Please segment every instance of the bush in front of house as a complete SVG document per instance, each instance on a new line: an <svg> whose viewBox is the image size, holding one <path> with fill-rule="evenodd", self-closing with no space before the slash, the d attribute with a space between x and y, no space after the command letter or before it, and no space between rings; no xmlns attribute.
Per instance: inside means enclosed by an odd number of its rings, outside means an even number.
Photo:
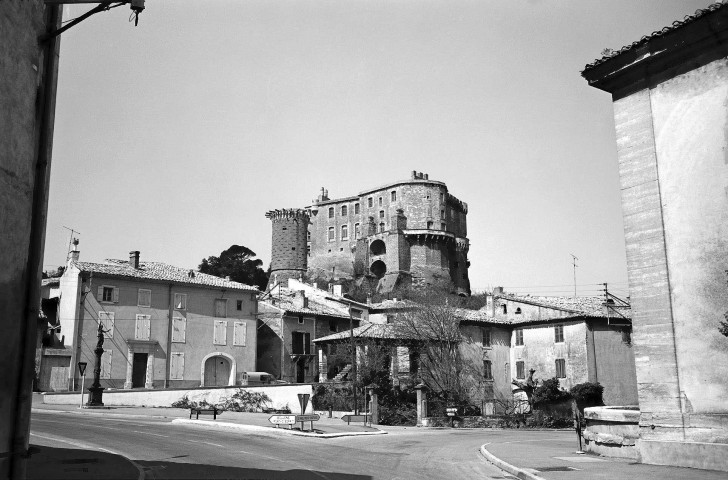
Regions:
<svg viewBox="0 0 728 480"><path fill-rule="evenodd" d="M579 409L583 414L584 408L604 405L603 396L604 387L598 383L587 382L575 385L570 389L570 393L576 402Z"/></svg>
<svg viewBox="0 0 728 480"><path fill-rule="evenodd" d="M245 389L239 389L230 397L225 397L221 398L219 403L212 404L205 400L196 401L190 400L186 394L179 400L172 403L170 407L187 409L196 408L209 409L214 407L219 410L239 412L262 412L272 400L264 392L251 392Z"/></svg>
<svg viewBox="0 0 728 480"><path fill-rule="evenodd" d="M570 393L560 388L560 383L558 377L552 377L554 378L544 380L533 392L533 405L535 409L545 405L565 402L571 399Z"/></svg>

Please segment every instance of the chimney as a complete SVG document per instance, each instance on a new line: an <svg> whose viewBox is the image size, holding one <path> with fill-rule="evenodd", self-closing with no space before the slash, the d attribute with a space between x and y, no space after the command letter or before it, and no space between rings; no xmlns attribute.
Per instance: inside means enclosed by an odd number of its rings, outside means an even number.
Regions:
<svg viewBox="0 0 728 480"><path fill-rule="evenodd" d="M307 298L304 290L300 290L295 292L295 305L299 308L308 308L308 298Z"/></svg>
<svg viewBox="0 0 728 480"><path fill-rule="evenodd" d="M139 267L139 262L140 252L138 251L130 251L129 254L129 265L136 269L140 268Z"/></svg>

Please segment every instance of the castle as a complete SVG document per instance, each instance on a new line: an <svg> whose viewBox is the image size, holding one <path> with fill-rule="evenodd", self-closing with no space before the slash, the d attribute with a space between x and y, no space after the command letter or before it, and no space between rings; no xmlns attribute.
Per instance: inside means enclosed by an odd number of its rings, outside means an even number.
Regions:
<svg viewBox="0 0 728 480"><path fill-rule="evenodd" d="M365 282L373 289L382 292L392 291L396 287L410 284L439 284L451 282L459 295L470 295L467 227L466 223L467 205L449 193L445 183L429 179L429 175L413 171L410 179L363 191L357 195L331 200L325 187L311 205L300 209L285 209L269 211L266 215L272 222L272 249L270 286L280 283L285 284L288 278L301 278L305 273L310 278L323 278L330 281L344 278L353 279L360 285Z"/></svg>

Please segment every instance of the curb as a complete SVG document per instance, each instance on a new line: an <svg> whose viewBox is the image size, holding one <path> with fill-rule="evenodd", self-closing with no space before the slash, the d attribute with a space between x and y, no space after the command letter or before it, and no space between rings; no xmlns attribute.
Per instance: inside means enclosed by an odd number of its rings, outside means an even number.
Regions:
<svg viewBox="0 0 728 480"><path fill-rule="evenodd" d="M97 412L85 410L81 411L63 410L40 409L36 408L31 408L31 413L48 414L65 414L88 415L92 415L119 418L150 418L163 419L178 418L176 417L172 417L157 415L127 414L119 413L106 413L109 411L99 411Z"/></svg>
<svg viewBox="0 0 728 480"><path fill-rule="evenodd" d="M174 424L178 424L191 425L206 428L219 428L249 431L253 431L261 433L267 433L275 435L284 435L299 436L317 438L333 438L353 436L357 436L378 435L387 434L388 432L378 429L373 432L347 432L320 434L262 426L232 423L226 422L216 422L205 420L194 420L177 418L170 422Z"/></svg>
<svg viewBox="0 0 728 480"><path fill-rule="evenodd" d="M520 468L514 466L502 460L495 456L486 449L487 444L483 444L480 448L480 452L485 458L488 461L500 469L523 480L545 480L544 478Z"/></svg>

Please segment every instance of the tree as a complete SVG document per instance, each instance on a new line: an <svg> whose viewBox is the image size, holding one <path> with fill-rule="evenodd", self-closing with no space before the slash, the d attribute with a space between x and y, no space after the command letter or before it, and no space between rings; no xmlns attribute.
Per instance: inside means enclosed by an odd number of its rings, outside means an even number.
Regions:
<svg viewBox="0 0 728 480"><path fill-rule="evenodd" d="M233 245L218 256L212 256L202 260L198 268L200 272L220 277L230 277L231 280L249 285L257 286L261 290L265 290L266 286L268 282L269 274L262 269L263 261L255 258L256 253L244 246L237 245Z"/></svg>

